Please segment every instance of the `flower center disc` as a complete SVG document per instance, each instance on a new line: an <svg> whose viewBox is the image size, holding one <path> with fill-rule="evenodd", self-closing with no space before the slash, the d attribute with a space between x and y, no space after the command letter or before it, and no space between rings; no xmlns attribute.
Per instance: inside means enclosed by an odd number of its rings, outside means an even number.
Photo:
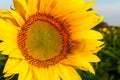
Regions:
<svg viewBox="0 0 120 80"><path fill-rule="evenodd" d="M54 18L48 15L46 15L38 13L38 14L32 16L26 21L25 25L22 26L21 29L18 34L17 38L18 46L25 58L28 62L29 63L38 67L48 67L49 65L53 65L66 58L66 54L68 53L69 43L69 36L67 31L63 28L64 26Z"/></svg>
<svg viewBox="0 0 120 80"><path fill-rule="evenodd" d="M41 60L45 60L50 59L55 57L53 56L56 56L60 54L62 49L62 43L63 45L62 41L62 37L59 33L54 26L46 22L38 20L39 21L36 21L32 24L30 25L27 32L28 32L27 34L27 38L25 43L26 47L28 50L29 54L33 56L35 58Z"/></svg>

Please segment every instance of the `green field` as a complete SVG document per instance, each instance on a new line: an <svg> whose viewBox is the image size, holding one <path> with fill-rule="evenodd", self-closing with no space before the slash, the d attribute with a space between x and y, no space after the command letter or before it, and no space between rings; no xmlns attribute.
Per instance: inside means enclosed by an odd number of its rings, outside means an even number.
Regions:
<svg viewBox="0 0 120 80"><path fill-rule="evenodd" d="M103 36L104 34L104 40L106 45L105 48L102 49L98 54L101 59L101 62L95 65L96 73L96 77L100 80L120 80L120 27L110 26L103 26L102 28L98 28L99 31L102 32Z"/></svg>

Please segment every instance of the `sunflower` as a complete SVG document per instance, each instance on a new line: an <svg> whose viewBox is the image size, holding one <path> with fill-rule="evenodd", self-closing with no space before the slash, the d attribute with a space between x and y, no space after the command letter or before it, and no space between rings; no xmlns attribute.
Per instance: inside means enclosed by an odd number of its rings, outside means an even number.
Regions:
<svg viewBox="0 0 120 80"><path fill-rule="evenodd" d="M14 5L14 9L2 10L0 10L0 40L4 41L0 44L0 49L4 55L8 55L8 59L5 65L3 73L6 74L3 76L7 77L10 76L14 74L19 74L18 79L19 80L82 80L81 78L76 71L76 69L78 69L91 72L91 73L95 74L95 72L92 66L91 67L91 63L95 62L99 62L100 60L96 55L97 52L101 49L103 44L105 43L100 40L104 37L100 33L94 30L91 29L103 20L103 16L98 16L96 10L88 10L96 3L91 1L89 2L84 1L86 0L68 0L70 1L62 0L34 0L36 1L30 0L13 0Z"/></svg>

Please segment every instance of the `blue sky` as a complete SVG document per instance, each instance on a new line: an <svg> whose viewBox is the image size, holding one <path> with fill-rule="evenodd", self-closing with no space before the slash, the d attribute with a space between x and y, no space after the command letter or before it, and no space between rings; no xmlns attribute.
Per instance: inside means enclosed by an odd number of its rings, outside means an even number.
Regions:
<svg viewBox="0 0 120 80"><path fill-rule="evenodd" d="M109 25L113 25L120 26L120 0L97 0L97 4L92 8L99 10L99 14L102 15L106 16L105 17L104 21L108 23Z"/></svg>
<svg viewBox="0 0 120 80"><path fill-rule="evenodd" d="M104 15L105 17L104 21L108 23L109 25L113 25L120 26L120 0L96 0L97 1L97 3L93 8L93 9L97 9L99 12L98 11L99 15ZM6 9L10 7L11 5L12 7L12 0L0 0L0 9ZM96 1L94 0L92 0L94 1Z"/></svg>

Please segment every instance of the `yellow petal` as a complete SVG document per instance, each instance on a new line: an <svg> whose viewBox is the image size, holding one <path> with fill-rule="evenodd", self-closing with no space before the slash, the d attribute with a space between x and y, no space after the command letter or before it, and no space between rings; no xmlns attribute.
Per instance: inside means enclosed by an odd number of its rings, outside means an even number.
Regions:
<svg viewBox="0 0 120 80"><path fill-rule="evenodd" d="M4 77L8 77L12 75L14 75L14 73L6 73L5 72Z"/></svg>
<svg viewBox="0 0 120 80"><path fill-rule="evenodd" d="M103 39L103 35L100 33L94 30L84 30L86 31L81 31L73 33L72 36L73 39Z"/></svg>
<svg viewBox="0 0 120 80"><path fill-rule="evenodd" d="M90 2L86 2L86 3L83 8L83 9L80 10L87 10L91 8L95 3L96 5L96 2L94 1L88 1Z"/></svg>
<svg viewBox="0 0 120 80"><path fill-rule="evenodd" d="M36 80L50 80L49 77L50 76L48 72L48 69L46 68L38 68L34 67L33 70L33 78Z"/></svg>
<svg viewBox="0 0 120 80"><path fill-rule="evenodd" d="M9 53L9 57L12 58L25 59L20 50L19 49L15 49L10 55Z"/></svg>
<svg viewBox="0 0 120 80"><path fill-rule="evenodd" d="M8 44L4 43L0 43L0 51L2 51L1 54L8 55L12 52L14 51L13 48L12 46L12 49L9 45L8 47Z"/></svg>
<svg viewBox="0 0 120 80"><path fill-rule="evenodd" d="M44 74L40 76L42 76L45 77L41 79L45 80L49 80L49 76L50 77L48 72L48 68L43 68L45 69L41 70L42 72L40 73Z"/></svg>
<svg viewBox="0 0 120 80"><path fill-rule="evenodd" d="M6 46L4 42L1 42L0 45L0 51L3 51L6 47Z"/></svg>
<svg viewBox="0 0 120 80"><path fill-rule="evenodd" d="M61 62L61 63L74 66L82 70L89 71L94 74L95 74L95 72L93 68L89 62L90 61L88 61L85 59L79 56L74 54L75 55L70 55L67 57L69 58L62 61Z"/></svg>
<svg viewBox="0 0 120 80"><path fill-rule="evenodd" d="M23 16L25 16L25 19L29 19L28 18L30 14L26 1L27 0L14 0L13 3L14 1L15 10Z"/></svg>
<svg viewBox="0 0 120 80"><path fill-rule="evenodd" d="M92 28L102 21L104 17L103 16L99 17L100 16L96 15L97 13L96 12L98 11L94 10L90 10L92 11L87 11L75 12L71 14L64 18L68 21L66 22L70 22L69 23L71 30L75 32L79 30L88 30Z"/></svg>
<svg viewBox="0 0 120 80"><path fill-rule="evenodd" d="M91 2L85 3L85 1L83 0L71 0L67 1L63 0L56 1L54 0L52 1L46 0L46 3L44 0L42 3L42 0L41 1L41 4L44 5L39 7L43 8L41 10L41 12L51 14L53 16L62 18L60 17L66 17L66 15L69 15L75 12L80 11L78 12L85 11L91 8L91 6L95 4L95 2ZM66 4L64 6L60 6L63 4ZM47 6L47 1L49 3Z"/></svg>
<svg viewBox="0 0 120 80"><path fill-rule="evenodd" d="M15 58L8 58L8 59L5 65L3 73L8 73L8 74L18 74L18 73L21 73L23 71L20 69L23 68L23 65L24 65L24 70L28 65L26 62L20 59L15 59ZM4 77L7 77L8 75ZM9 76L10 76L10 75Z"/></svg>
<svg viewBox="0 0 120 80"><path fill-rule="evenodd" d="M1 22L0 27L0 32L7 32L9 35L11 33L16 34L19 32L17 31L21 28L19 28L14 25L13 25L6 21L2 19L0 19L0 24ZM8 25L9 25L9 26L8 27ZM11 37L12 37L12 36L11 35Z"/></svg>
<svg viewBox="0 0 120 80"><path fill-rule="evenodd" d="M40 70L41 72L41 76L44 76L40 79L45 80L49 80L49 78L48 69L46 68L44 68Z"/></svg>
<svg viewBox="0 0 120 80"><path fill-rule="evenodd" d="M27 66L27 67L24 65L26 68L24 68L24 69L19 75L18 80L33 80L32 77L32 68L33 70L32 66L30 67L31 66ZM22 69L23 67L20 68Z"/></svg>
<svg viewBox="0 0 120 80"><path fill-rule="evenodd" d="M79 43L80 46L76 48L76 50L77 52L76 53L79 53L79 52L91 52L91 53L97 52L98 50L101 49L101 47L104 48L102 47L104 43L104 42L101 41L93 40L92 39L86 39L86 40L81 41ZM78 40L78 41L80 41ZM74 48L74 47L73 47ZM74 50L75 50L75 49Z"/></svg>
<svg viewBox="0 0 120 80"><path fill-rule="evenodd" d="M100 16L100 17L95 14L90 14L89 16L85 15L83 17L79 18L73 19L74 20L69 22L71 22L71 26L72 32L75 32L84 30L88 30L94 27L102 21L104 17L102 16ZM72 20L72 19L71 18L71 20Z"/></svg>
<svg viewBox="0 0 120 80"><path fill-rule="evenodd" d="M20 14L15 11L11 10L10 11L10 12L17 22L21 27L24 23L24 19L20 16Z"/></svg>
<svg viewBox="0 0 120 80"><path fill-rule="evenodd" d="M95 53L96 53L105 47L105 44L97 48L98 49L92 52Z"/></svg>
<svg viewBox="0 0 120 80"><path fill-rule="evenodd" d="M4 10L0 10L0 17L5 19L6 18L12 18L12 17L9 13L9 12Z"/></svg>
<svg viewBox="0 0 120 80"><path fill-rule="evenodd" d="M6 14L7 12L8 11L2 10L0 8L0 14L3 13L1 14Z"/></svg>
<svg viewBox="0 0 120 80"><path fill-rule="evenodd" d="M35 67L33 67L32 72L33 78L34 80L38 80L42 79L43 75L42 77L41 74L39 73L41 73L39 68Z"/></svg>
<svg viewBox="0 0 120 80"><path fill-rule="evenodd" d="M24 6L22 6L24 5L20 3L19 0L13 0L15 11L18 12L25 20L26 11Z"/></svg>
<svg viewBox="0 0 120 80"><path fill-rule="evenodd" d="M40 12L45 13L46 13L50 14L54 16L54 15L58 16L62 16L66 15L71 12L76 10L82 6L84 5L82 5L84 2L84 0L71 0L67 1L63 0L56 0L58 1L54 0L41 0L40 3ZM64 4L65 4L64 6L60 6Z"/></svg>
<svg viewBox="0 0 120 80"><path fill-rule="evenodd" d="M50 74L49 80L61 80L58 74L54 65L53 66L49 66L48 70L49 76Z"/></svg>
<svg viewBox="0 0 120 80"><path fill-rule="evenodd" d="M1 31L0 34L0 40L7 41L16 42L17 40L16 35L17 37L17 32L15 33L8 31L6 31L2 30L4 31L0 30Z"/></svg>
<svg viewBox="0 0 120 80"><path fill-rule="evenodd" d="M8 42L4 42L0 43L0 51L2 51L2 53L0 54L8 55L12 54L17 48L17 45L16 44L11 42L12 43Z"/></svg>
<svg viewBox="0 0 120 80"><path fill-rule="evenodd" d="M38 13L38 0L34 1L32 0L28 0L28 8L30 12L31 15L34 15L37 11Z"/></svg>
<svg viewBox="0 0 120 80"><path fill-rule="evenodd" d="M84 48L89 50L91 50L89 49L94 50L99 47L103 45L104 43L105 42L95 40L91 40L87 39L89 40L84 40Z"/></svg>
<svg viewBox="0 0 120 80"><path fill-rule="evenodd" d="M51 8L55 5L55 0L40 0L39 12L41 13L45 13L49 12Z"/></svg>
<svg viewBox="0 0 120 80"><path fill-rule="evenodd" d="M92 16L93 15L96 14L97 10L91 10L91 11L79 11L80 10L73 12L70 14L63 17L64 19L67 19L68 22L71 22L71 24L76 22L77 23L79 21L79 24L82 23L83 21L86 21L89 20L89 18L91 18ZM82 22L81 19L82 19ZM86 18L87 17L87 19ZM68 18L70 18L68 19ZM77 21L77 22L76 21Z"/></svg>
<svg viewBox="0 0 120 80"><path fill-rule="evenodd" d="M55 69L55 67L51 66L47 67L49 68L38 68L34 67L33 72L33 78L36 80L42 79L43 80L60 80L60 78Z"/></svg>
<svg viewBox="0 0 120 80"><path fill-rule="evenodd" d="M69 66L60 64L55 65L57 66L57 69L56 70L60 76L63 80L82 80L78 74L75 70L75 69Z"/></svg>
<svg viewBox="0 0 120 80"><path fill-rule="evenodd" d="M100 60L96 55L89 52L87 52L83 53L77 54L79 58L80 55L80 59L82 56L86 61L91 62L99 62Z"/></svg>

